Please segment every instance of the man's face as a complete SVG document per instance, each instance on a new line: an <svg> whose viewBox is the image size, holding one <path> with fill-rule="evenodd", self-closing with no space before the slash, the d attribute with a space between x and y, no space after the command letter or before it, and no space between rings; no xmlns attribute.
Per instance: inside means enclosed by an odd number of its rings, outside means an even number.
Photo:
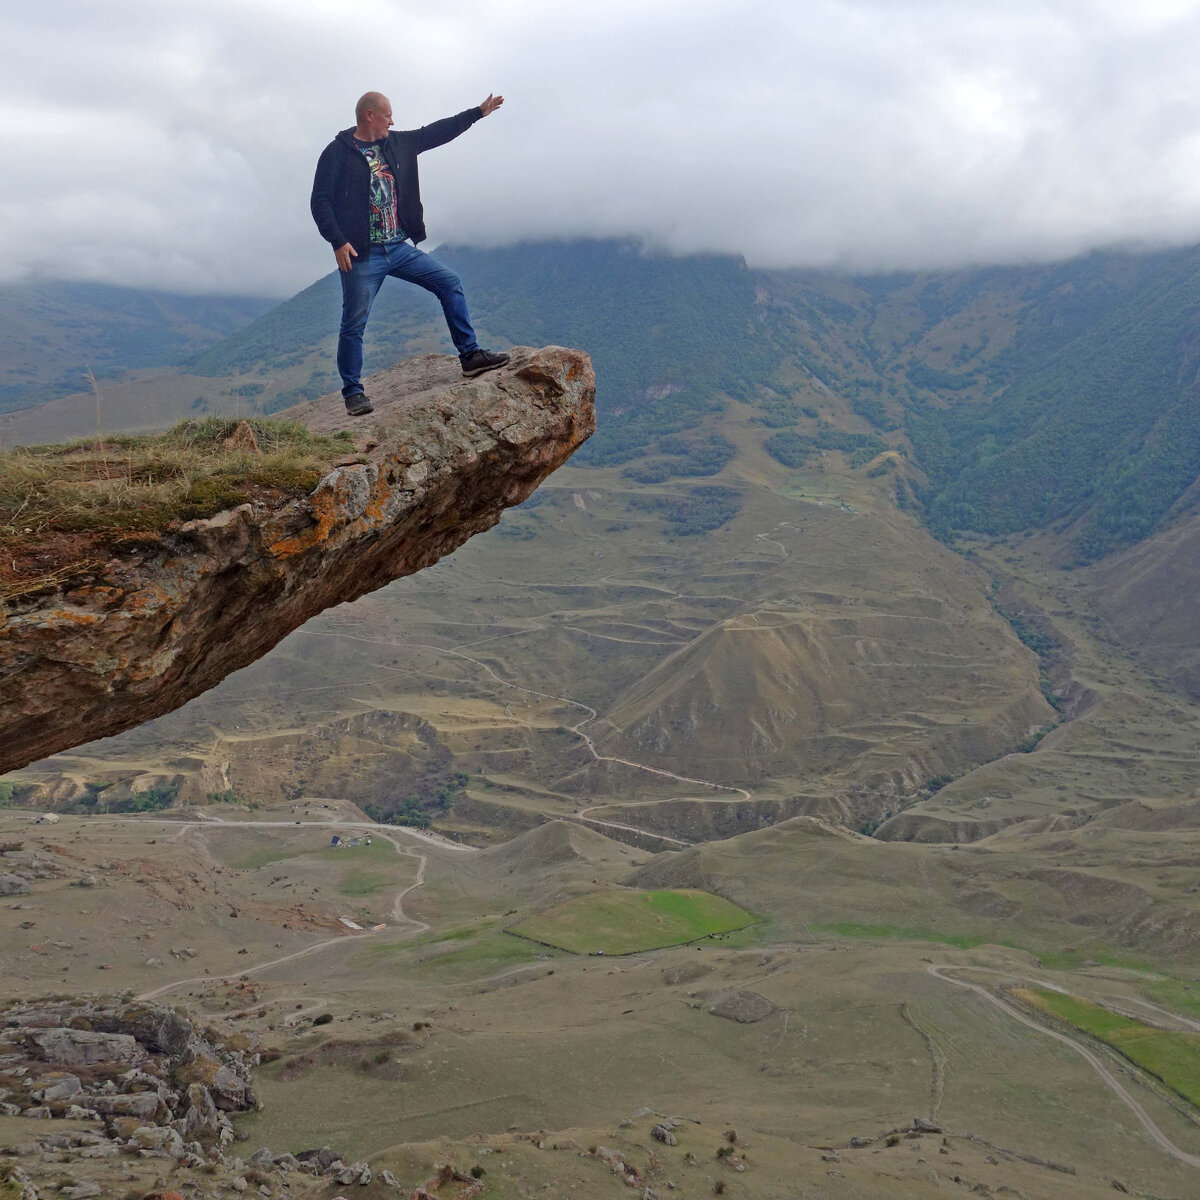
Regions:
<svg viewBox="0 0 1200 1200"><path fill-rule="evenodd" d="M377 140L385 137L393 122L393 116L390 101L383 99L378 108L368 108L364 114L364 125L369 135L368 140Z"/></svg>

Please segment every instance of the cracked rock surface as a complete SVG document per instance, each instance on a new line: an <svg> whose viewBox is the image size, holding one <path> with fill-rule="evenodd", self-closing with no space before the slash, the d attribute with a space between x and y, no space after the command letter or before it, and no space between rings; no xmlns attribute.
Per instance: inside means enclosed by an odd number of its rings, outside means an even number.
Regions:
<svg viewBox="0 0 1200 1200"><path fill-rule="evenodd" d="M279 413L320 433L351 429L359 454L329 471L310 496L271 507L249 504L168 529L156 544L116 557L43 593L23 597L0 608L0 774L98 737L113 735L180 706L263 654L314 615L432 564L499 520L504 508L520 503L590 435L594 428L594 374L587 354L562 347L516 348L507 367L464 381L454 357L424 354L367 380L375 414L350 419L337 393Z"/></svg>

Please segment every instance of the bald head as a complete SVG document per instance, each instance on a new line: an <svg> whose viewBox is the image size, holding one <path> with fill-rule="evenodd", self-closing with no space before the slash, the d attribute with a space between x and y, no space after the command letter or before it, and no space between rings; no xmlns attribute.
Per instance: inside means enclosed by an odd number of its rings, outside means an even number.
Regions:
<svg viewBox="0 0 1200 1200"><path fill-rule="evenodd" d="M360 97L356 104L355 111L356 122L361 124L369 110L377 113L384 109L390 114L390 103L385 95L377 91L368 91Z"/></svg>
<svg viewBox="0 0 1200 1200"><path fill-rule="evenodd" d="M392 111L390 102L386 96L376 91L368 91L356 103L356 123L355 136L362 141L378 141L386 137L392 125Z"/></svg>

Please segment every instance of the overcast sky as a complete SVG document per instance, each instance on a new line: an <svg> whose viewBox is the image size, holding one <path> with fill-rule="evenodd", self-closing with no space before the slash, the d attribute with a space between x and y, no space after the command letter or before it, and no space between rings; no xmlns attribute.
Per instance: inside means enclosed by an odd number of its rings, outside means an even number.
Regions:
<svg viewBox="0 0 1200 1200"><path fill-rule="evenodd" d="M333 267L332 254L311 223L308 200L316 156L337 130L353 124L353 101L370 87L389 94L399 128L413 128L503 92L506 105L456 141L421 157L422 187L430 242L506 243L529 238L631 235L672 251L742 252L751 264L885 269L1050 259L1116 243L1183 243L1200 240L1200 0L592 0L585 8L555 0L377 0L356 4L319 0L58 0L7 6L0 27L0 283L42 274L179 290L289 295Z"/></svg>

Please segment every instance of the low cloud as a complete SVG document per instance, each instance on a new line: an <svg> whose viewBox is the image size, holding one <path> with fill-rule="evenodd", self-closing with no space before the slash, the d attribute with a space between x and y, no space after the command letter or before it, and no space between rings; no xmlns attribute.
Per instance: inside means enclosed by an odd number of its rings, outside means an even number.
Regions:
<svg viewBox="0 0 1200 1200"><path fill-rule="evenodd" d="M0 182L0 281L40 275L185 290L287 295L333 266L306 207L316 156L335 131L352 123L353 100L370 87L388 92L400 127L421 125L503 91L506 106L458 140L422 158L423 195L431 240L493 245L549 236L634 236L667 250L742 252L752 264L882 270L1057 258L1107 244L1176 244L1200 239L1200 102L1194 82L1200 3L1083 0L967 5L958 0L842 0L658 3L600 0L585 11L542 0L448 0L435 11L395 2L361 10L318 0L203 0L189 6L114 0L106 6L70 1L8 17L0 105L6 162Z"/></svg>

